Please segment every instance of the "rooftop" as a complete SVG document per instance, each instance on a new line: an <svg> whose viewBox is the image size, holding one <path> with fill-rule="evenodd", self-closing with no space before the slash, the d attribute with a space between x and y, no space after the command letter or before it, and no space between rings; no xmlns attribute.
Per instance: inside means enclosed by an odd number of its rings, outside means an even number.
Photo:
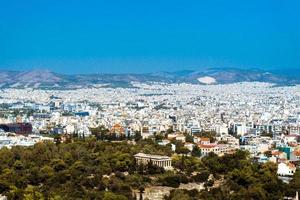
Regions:
<svg viewBox="0 0 300 200"><path fill-rule="evenodd" d="M138 153L133 156L135 157L139 157L151 159L170 159L170 157L166 156L157 155L147 154L142 153Z"/></svg>

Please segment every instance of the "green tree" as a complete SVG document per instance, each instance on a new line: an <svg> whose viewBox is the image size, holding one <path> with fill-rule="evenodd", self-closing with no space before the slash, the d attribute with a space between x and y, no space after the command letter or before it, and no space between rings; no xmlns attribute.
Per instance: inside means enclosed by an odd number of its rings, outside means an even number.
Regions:
<svg viewBox="0 0 300 200"><path fill-rule="evenodd" d="M35 186L29 185L28 185L24 191L24 200L43 200L44 198L43 194L38 191L37 188L33 187Z"/></svg>
<svg viewBox="0 0 300 200"><path fill-rule="evenodd" d="M191 200L194 198L190 197L190 196L187 191L183 190L175 189L177 190L173 190L171 191L169 196L164 198L166 199L164 200Z"/></svg>
<svg viewBox="0 0 300 200"><path fill-rule="evenodd" d="M200 157L202 155L201 150L196 144L193 148L192 153L191 151L192 155L193 156Z"/></svg>
<svg viewBox="0 0 300 200"><path fill-rule="evenodd" d="M294 175L292 180L290 181L289 186L293 193L295 193L297 190L300 194L300 170L296 170L296 171Z"/></svg>
<svg viewBox="0 0 300 200"><path fill-rule="evenodd" d="M105 192L104 195L103 200L127 200L127 198L125 196L112 193L113 192Z"/></svg>

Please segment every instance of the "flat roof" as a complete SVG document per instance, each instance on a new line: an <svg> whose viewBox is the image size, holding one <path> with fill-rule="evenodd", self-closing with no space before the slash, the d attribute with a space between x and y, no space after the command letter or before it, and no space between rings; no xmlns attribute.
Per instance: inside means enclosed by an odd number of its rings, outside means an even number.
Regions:
<svg viewBox="0 0 300 200"><path fill-rule="evenodd" d="M135 157L139 157L151 159L172 159L170 157L166 156L157 155L147 154L142 153L138 153L133 156Z"/></svg>

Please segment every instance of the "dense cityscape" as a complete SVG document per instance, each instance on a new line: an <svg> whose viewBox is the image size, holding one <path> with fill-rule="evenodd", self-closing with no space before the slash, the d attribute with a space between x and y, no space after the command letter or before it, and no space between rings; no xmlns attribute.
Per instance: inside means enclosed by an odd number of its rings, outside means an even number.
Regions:
<svg viewBox="0 0 300 200"><path fill-rule="evenodd" d="M244 159L252 165L270 170L276 180L276 187L281 187L286 189L278 189L276 194L265 188L256 196L251 196L251 190L241 182L236 183L241 186L242 190L229 189L232 194L228 199L260 199L297 198L300 181L299 167L300 163L300 86L277 86L271 83L251 82L243 82L230 84L208 85L190 84L142 83L134 82L130 88L113 88L101 85L73 90L46 90L27 88L23 89L9 88L0 90L0 147L2 152L10 149L15 153L22 148L28 148L33 151L42 143L57 146L95 142L99 141L98 145L108 146L118 144L123 148L127 147L135 150L126 151L125 155L109 158L123 166L100 172L95 171L87 176L111 180L134 176L139 178L140 186L130 185L125 196L120 191L111 189L109 185L95 189L100 192L99 197L106 199L192 199L196 192L197 199L207 198L212 199L223 197L224 187L233 175L229 176L224 168L216 169L208 167L214 163L209 159L233 159L235 165ZM47 199L72 199L72 195L45 196L42 186L27 183L26 187L7 182L0 182L1 194L16 199L23 195L40 195ZM51 163L58 162L65 167L66 161L60 156L48 156L51 169ZM17 160L13 163L7 163L6 167L25 166L26 161ZM79 162L85 165L82 159L69 163L71 168ZM8 173L3 165L1 169L1 177ZM97 199L97 197L87 196L83 191L82 198ZM251 173L244 177L246 182L251 179ZM19 193L13 190L9 184L14 184ZM146 177L159 181L148 181ZM26 190L34 190L32 194ZM240 155L240 160L234 159Z"/></svg>
<svg viewBox="0 0 300 200"><path fill-rule="evenodd" d="M300 0L264 0L239 1L225 0L153 1L49 0L20 0L0 1L0 200L300 200L300 2Z"/></svg>

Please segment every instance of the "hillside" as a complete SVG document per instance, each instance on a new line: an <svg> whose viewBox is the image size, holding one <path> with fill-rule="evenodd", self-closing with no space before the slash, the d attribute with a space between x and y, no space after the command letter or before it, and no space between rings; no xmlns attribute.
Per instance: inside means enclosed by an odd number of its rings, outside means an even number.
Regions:
<svg viewBox="0 0 300 200"><path fill-rule="evenodd" d="M254 69L248 70L232 68L211 68L200 71L187 70L174 72L161 72L138 74L82 74L68 75L55 73L48 70L16 71L0 71L0 88L41 88L64 89L70 89L86 87L92 87L96 84L108 84L109 87L130 87L132 82L154 82L177 83L208 84L223 84L248 81L249 82L253 82L253 81L273 83L282 85L299 84L300 82L300 70L270 71L266 71L258 69Z"/></svg>

